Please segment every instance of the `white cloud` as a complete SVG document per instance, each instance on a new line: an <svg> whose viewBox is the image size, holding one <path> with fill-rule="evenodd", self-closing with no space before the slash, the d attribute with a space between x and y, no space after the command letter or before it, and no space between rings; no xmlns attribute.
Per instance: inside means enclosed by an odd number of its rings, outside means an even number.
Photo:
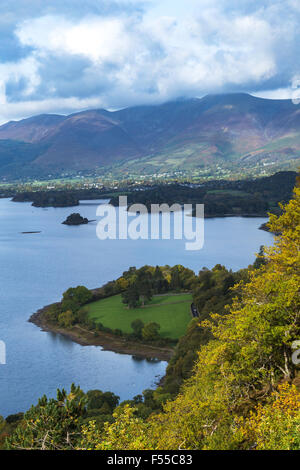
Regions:
<svg viewBox="0 0 300 470"><path fill-rule="evenodd" d="M69 114L76 111L81 110L100 108L104 105L101 98L94 98L80 99L75 97L67 98L48 99L37 101L31 101L31 100L13 103L8 103L5 96L5 91L3 82L0 81L0 105L2 105L0 113L0 125L11 120L18 120L29 116L47 113Z"/></svg>
<svg viewBox="0 0 300 470"><path fill-rule="evenodd" d="M47 51L58 55L66 53L72 55L81 55L85 56L94 62L100 62L109 61L119 63L122 58L131 51L134 45L126 28L126 20L119 18L101 18L97 17L87 18L77 23L73 23L60 17L52 16L46 16L32 20L27 20L18 27L16 33L22 45L27 46L31 46L41 52Z"/></svg>
<svg viewBox="0 0 300 470"><path fill-rule="evenodd" d="M14 117L43 112L67 109L80 109L90 106L122 106L163 101L182 96L200 96L206 93L215 92L253 89L256 93L272 93L272 84L282 72L286 75L286 85L274 86L281 97L289 88L288 81L298 73L295 53L298 36L297 17L298 2L290 0L285 4L278 0L271 3L263 0L255 9L252 1L202 0L191 0L184 9L175 2L150 2L144 16L139 12L127 15L123 12L108 16L91 15L80 18L49 14L21 21L14 30L20 46L30 48L27 57L17 61L0 63L0 75L2 82L2 102L6 101L8 109L5 115ZM25 82L21 95L21 101L14 103L11 95L8 101L3 92L7 84ZM82 60L82 68L72 74L67 65L73 60ZM269 85L271 90L263 92Z"/></svg>
<svg viewBox="0 0 300 470"><path fill-rule="evenodd" d="M29 96L33 93L40 83L41 82L38 69L39 69L39 63L37 59L32 55L28 57L17 62L11 62L3 64L0 63L0 74L2 85L3 87L6 82L14 82L16 83L20 80L24 78L26 79L26 85L23 91L24 97Z"/></svg>
<svg viewBox="0 0 300 470"><path fill-rule="evenodd" d="M147 72L164 98L168 96L168 90L178 86L201 88L206 91L212 87L220 87L227 83L241 84L247 81L255 81L271 76L276 69L271 48L272 38L270 26L264 20L249 16L237 18L233 21L223 18L213 10L205 11L200 20L190 19L181 21L171 17L163 17L152 20L143 19L136 21L125 18L86 18L75 24L58 17L48 16L25 22L18 27L17 35L23 45L34 47L41 57L47 53L58 54L82 55L90 59L96 66L110 64L118 68L113 77L122 85L141 87L136 82ZM162 53L154 54L155 49L160 49Z"/></svg>
<svg viewBox="0 0 300 470"><path fill-rule="evenodd" d="M289 99L293 100L294 104L300 104L300 74L296 75L292 78L290 86L284 88L280 88L272 90L266 90L259 92L252 92L253 96L270 99Z"/></svg>

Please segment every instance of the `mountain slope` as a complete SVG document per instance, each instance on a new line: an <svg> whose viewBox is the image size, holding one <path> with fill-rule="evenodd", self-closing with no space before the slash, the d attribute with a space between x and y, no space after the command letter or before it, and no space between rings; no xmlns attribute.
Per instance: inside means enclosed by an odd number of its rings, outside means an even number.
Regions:
<svg viewBox="0 0 300 470"><path fill-rule="evenodd" d="M225 165L238 168L240 166L254 166L259 162L276 164L300 159L300 107L296 106L289 100L265 100L245 94L230 94L228 95L209 95L201 99L180 100L155 106L139 106L112 112L101 110L86 111L68 116L48 115L37 116L17 122L10 122L0 127L0 147L4 141L16 142L28 152L28 145L32 145L32 158L30 162L21 159L19 164L0 166L0 176L21 176L26 172L43 175L49 173L56 174L109 167L118 168L118 171L136 173L153 173L159 171L192 170L215 165Z"/></svg>

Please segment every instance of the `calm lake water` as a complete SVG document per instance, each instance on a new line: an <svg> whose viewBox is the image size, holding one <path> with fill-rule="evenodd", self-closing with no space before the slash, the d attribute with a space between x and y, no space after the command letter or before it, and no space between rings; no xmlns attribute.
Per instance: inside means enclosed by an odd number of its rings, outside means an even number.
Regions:
<svg viewBox="0 0 300 470"><path fill-rule="evenodd" d="M205 220L205 243L202 251L185 251L185 241L171 240L112 240L100 241L96 236L96 222L77 227L71 227L60 224L70 213L75 211L90 219L96 219L97 203L84 201L79 208L34 208L28 203L14 203L7 199L0 199L0 340L5 341L7 350L7 365L0 365L0 416L27 410L42 395L54 396L57 388L69 388L73 381L85 390L96 389L113 391L124 400L132 397L153 386L165 372L166 362L135 361L131 356L105 351L98 347L77 345L60 335L43 332L36 326L27 322L30 315L43 306L60 299L62 292L71 286L84 285L90 288L98 287L108 281L116 278L130 266L183 264L197 272L204 266L210 268L219 263L236 270L253 262L261 244L271 245L273 236L257 228L267 219L257 218L229 218ZM20 234L25 231L42 231L36 234Z"/></svg>

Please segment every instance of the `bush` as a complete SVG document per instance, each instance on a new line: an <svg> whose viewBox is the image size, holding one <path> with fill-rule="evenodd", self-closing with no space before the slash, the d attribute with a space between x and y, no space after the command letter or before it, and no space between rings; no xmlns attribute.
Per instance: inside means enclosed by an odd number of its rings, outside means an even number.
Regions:
<svg viewBox="0 0 300 470"><path fill-rule="evenodd" d="M69 311L63 312L58 316L58 325L64 328L71 328L72 326L75 322L75 316L71 310L67 310Z"/></svg>
<svg viewBox="0 0 300 470"><path fill-rule="evenodd" d="M5 419L6 423L10 424L14 424L22 420L24 415L24 413L20 412L18 413L7 416L6 421Z"/></svg>
<svg viewBox="0 0 300 470"><path fill-rule="evenodd" d="M159 338L159 334L158 332L160 328L160 325L154 322L149 322L151 323L146 324L142 330L142 335L143 339L147 341L151 341L155 340Z"/></svg>
<svg viewBox="0 0 300 470"><path fill-rule="evenodd" d="M123 336L123 334L122 330L118 329L115 329L114 332L115 335L119 336Z"/></svg>
<svg viewBox="0 0 300 470"><path fill-rule="evenodd" d="M286 383L279 386L278 391L273 393L267 404L263 407L260 403L247 419L240 419L241 427L239 431L244 448L248 449L265 450L299 450L300 446L300 394L295 387Z"/></svg>

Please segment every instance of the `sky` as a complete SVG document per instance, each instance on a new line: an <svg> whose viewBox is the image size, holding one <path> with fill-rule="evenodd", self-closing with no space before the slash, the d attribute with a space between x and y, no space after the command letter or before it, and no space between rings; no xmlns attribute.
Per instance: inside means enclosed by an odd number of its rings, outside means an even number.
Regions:
<svg viewBox="0 0 300 470"><path fill-rule="evenodd" d="M95 108L117 109L129 106L161 103L179 98L200 97L210 93L247 92L260 97L284 99L300 97L300 0L69 0L0 0L0 123L43 113L67 114L84 109Z"/></svg>

